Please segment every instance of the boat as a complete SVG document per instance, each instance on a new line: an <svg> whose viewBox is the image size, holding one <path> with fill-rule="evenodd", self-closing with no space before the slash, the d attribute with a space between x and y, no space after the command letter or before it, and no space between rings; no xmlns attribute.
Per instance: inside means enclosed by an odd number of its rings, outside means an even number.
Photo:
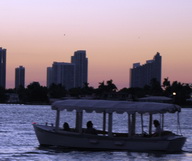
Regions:
<svg viewBox="0 0 192 161"><path fill-rule="evenodd" d="M156 114L160 114L160 118L161 128L163 129L165 119L164 118L166 113L176 114L179 124L179 114L181 111L181 107L177 105L165 103L120 101L100 100L72 99L68 100L62 100L54 102L51 106L52 110L56 111L55 125L33 123L34 130L40 145L41 146L53 146L66 148L70 149L89 150L115 150L138 151L156 151L175 152L182 151L182 148L186 141L186 137L181 134L176 134L172 132L168 131L163 131L159 136L153 136L153 116ZM97 113L101 113L102 119L102 129L98 130L96 135L94 134L86 133L86 129L83 126L83 115L85 112L88 113L96 112ZM75 127L69 131L65 131L60 125L61 111L66 112L71 112L75 113L76 120ZM113 126L113 115L114 113L127 115L127 133L123 132L114 131ZM141 132L139 133L136 132L136 123L138 119L138 115L141 123ZM147 126L147 134L144 130L144 117L147 117Z"/></svg>

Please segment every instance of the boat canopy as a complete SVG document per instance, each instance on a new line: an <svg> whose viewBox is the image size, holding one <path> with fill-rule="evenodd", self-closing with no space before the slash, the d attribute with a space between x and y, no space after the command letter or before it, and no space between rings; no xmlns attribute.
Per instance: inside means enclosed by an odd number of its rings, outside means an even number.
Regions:
<svg viewBox="0 0 192 161"><path fill-rule="evenodd" d="M148 113L152 114L161 113L172 113L179 112L181 111L181 107L177 105L173 104L164 103L146 102L140 102L124 101L120 101L100 100L94 100L76 99L72 99L68 100L65 100L57 101L52 104L52 110L56 110L60 111L64 110L71 111L75 110L79 112L83 111L83 110L89 113L94 111L98 113L104 113L102 112L111 113L115 112L117 113L121 113L119 114L126 112L129 114L139 113L141 114Z"/></svg>

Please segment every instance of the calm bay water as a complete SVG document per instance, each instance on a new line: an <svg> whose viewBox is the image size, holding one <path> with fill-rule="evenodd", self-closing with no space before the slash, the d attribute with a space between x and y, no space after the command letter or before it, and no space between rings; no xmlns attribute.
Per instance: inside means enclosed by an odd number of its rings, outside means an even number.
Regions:
<svg viewBox="0 0 192 161"><path fill-rule="evenodd" d="M104 152L96 151L98 152L84 151L70 151L62 149L58 149L42 148L40 147L33 130L32 123L35 122L43 124L48 121L48 125L55 122L55 112L51 110L50 106L40 106L18 105L2 105L1 103L0 108L0 161L74 161L78 160L83 161L97 160L102 161L110 160L115 161L146 161L150 160L175 161L187 161L192 160L192 130L191 126L192 122L192 108L183 108L180 117L181 126L182 130L182 134L187 137L187 141L183 148L183 152L176 154L154 153L142 153L122 151L108 151ZM114 117L114 130L119 130L121 125L122 132L125 132L127 127L126 114L122 116L115 114ZM83 122L85 128L85 123L89 120L93 120L94 126L98 129L100 129L102 124L100 119L101 115L93 113L94 114L86 114ZM169 115L171 116L166 117L166 121L165 128L172 130L176 129L176 116ZM61 122L67 121L71 127L74 127L74 113L68 113L63 115Z"/></svg>

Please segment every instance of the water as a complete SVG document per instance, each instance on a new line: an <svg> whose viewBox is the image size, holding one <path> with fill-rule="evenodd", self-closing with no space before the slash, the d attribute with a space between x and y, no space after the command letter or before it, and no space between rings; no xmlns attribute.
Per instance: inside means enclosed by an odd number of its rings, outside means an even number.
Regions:
<svg viewBox="0 0 192 161"><path fill-rule="evenodd" d="M183 152L177 154L155 153L142 153L122 151L104 151L106 152L98 151L94 152L88 151L71 151L62 149L40 148L33 129L32 124L34 122L45 124L45 122L51 123L55 123L55 112L50 109L50 106L40 106L18 105L0 105L0 161L78 161L91 161L104 161L108 160L113 161L153 161L157 160L166 161L185 161L192 160L192 130L191 126L192 120L192 109L182 109L181 117L182 131L183 135L187 136L187 141L183 148ZM125 132L127 127L126 114L122 116L118 115L114 115L114 129L118 130L120 125L122 128L122 132ZM103 116L93 113L95 114L87 114L83 116L85 117L84 121L84 128L86 121L91 120L93 121L94 125L97 129L101 129L101 125L102 125L100 117ZM171 115L168 117L166 117L168 124L165 124L165 128L173 130L175 127L176 116L172 117ZM62 121L60 122L67 121L73 128L74 124L74 119L73 113L66 113ZM71 115L72 119L69 119L68 115Z"/></svg>

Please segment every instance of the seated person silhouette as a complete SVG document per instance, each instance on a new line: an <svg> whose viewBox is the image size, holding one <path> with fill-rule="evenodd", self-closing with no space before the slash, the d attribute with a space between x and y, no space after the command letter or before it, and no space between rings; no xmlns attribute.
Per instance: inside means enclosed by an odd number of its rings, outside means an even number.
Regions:
<svg viewBox="0 0 192 161"><path fill-rule="evenodd" d="M91 134L97 135L97 132L95 128L93 128L93 124L92 121L88 121L87 124L87 126L86 133Z"/></svg>
<svg viewBox="0 0 192 161"><path fill-rule="evenodd" d="M154 134L152 135L155 136L160 136L163 131L160 126L160 124L158 120L154 120L153 123L156 129Z"/></svg>
<svg viewBox="0 0 192 161"><path fill-rule="evenodd" d="M66 131L70 131L70 128L68 123L66 121L63 125L63 130Z"/></svg>
<svg viewBox="0 0 192 161"><path fill-rule="evenodd" d="M172 135L176 135L170 131L165 131L161 129L160 124L158 120L154 120L154 122L153 122L155 127L156 127L155 133L151 136L157 137L155 136L161 136Z"/></svg>

